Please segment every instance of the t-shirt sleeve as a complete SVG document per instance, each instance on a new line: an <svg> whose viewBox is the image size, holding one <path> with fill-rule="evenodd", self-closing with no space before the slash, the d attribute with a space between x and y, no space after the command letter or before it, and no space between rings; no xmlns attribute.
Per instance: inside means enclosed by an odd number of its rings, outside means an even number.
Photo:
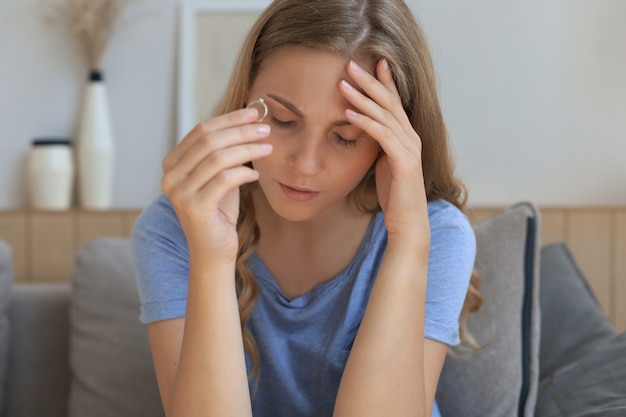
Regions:
<svg viewBox="0 0 626 417"><path fill-rule="evenodd" d="M133 228L132 241L134 264L141 307L139 319L144 324L162 320L184 317L186 308L189 268L189 253L186 239L174 210L166 196L161 195L142 211Z"/></svg>
<svg viewBox="0 0 626 417"><path fill-rule="evenodd" d="M446 202L439 206L430 214L431 242L429 260L425 315L425 337L453 346L460 344L459 331L459 317L465 298L474 266L476 250L476 243L473 228L464 214L452 204Z"/></svg>

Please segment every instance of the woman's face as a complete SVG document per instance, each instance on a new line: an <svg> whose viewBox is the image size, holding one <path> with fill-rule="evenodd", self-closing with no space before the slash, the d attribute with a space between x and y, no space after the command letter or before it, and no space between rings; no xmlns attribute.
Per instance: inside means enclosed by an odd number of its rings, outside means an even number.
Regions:
<svg viewBox="0 0 626 417"><path fill-rule="evenodd" d="M354 84L345 71L347 60L334 55L304 47L285 47L272 54L264 61L248 95L248 102L263 97L270 110L265 122L271 126L271 133L267 141L273 145L272 155L254 162L254 167L260 174L259 184L272 208L279 216L292 221L301 221L315 218L319 213L339 214L348 207L347 196L359 183L377 157L380 149L378 143L361 130L346 121L345 110L354 107L339 93L338 86L340 79L345 79Z"/></svg>

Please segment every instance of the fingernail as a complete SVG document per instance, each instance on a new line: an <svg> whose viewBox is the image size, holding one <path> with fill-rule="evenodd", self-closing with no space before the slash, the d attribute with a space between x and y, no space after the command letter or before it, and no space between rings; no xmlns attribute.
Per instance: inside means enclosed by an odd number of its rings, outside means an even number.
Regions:
<svg viewBox="0 0 626 417"><path fill-rule="evenodd" d="M270 132L270 128L268 125L264 124L257 124L255 127L257 132L260 134L267 134Z"/></svg>
<svg viewBox="0 0 626 417"><path fill-rule="evenodd" d="M352 90L354 89L352 85L345 80L342 80L342 85L348 90Z"/></svg>
<svg viewBox="0 0 626 417"><path fill-rule="evenodd" d="M355 71L356 72L360 72L362 71L361 67L357 64L356 63L356 62L352 60L351 59L350 64L351 69Z"/></svg>
<svg viewBox="0 0 626 417"><path fill-rule="evenodd" d="M358 113L350 109L347 109L346 112L348 117L354 118L358 117Z"/></svg>
<svg viewBox="0 0 626 417"><path fill-rule="evenodd" d="M269 153L272 151L273 147L271 144L260 144L261 151L264 153Z"/></svg>
<svg viewBox="0 0 626 417"><path fill-rule="evenodd" d="M389 70L389 66L387 60L383 58L382 60L383 68L386 72L387 71Z"/></svg>

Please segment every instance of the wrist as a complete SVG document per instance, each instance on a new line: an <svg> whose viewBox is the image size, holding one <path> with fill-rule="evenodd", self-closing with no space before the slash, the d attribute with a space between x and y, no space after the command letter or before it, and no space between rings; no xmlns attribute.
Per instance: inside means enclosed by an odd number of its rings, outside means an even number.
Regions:
<svg viewBox="0 0 626 417"><path fill-rule="evenodd" d="M423 253L428 255L430 248L430 231L428 230L425 232L418 232L412 233L404 231L393 233L388 233L387 246L387 252L392 251L398 251L401 253L405 253L413 256L416 254Z"/></svg>
<svg viewBox="0 0 626 417"><path fill-rule="evenodd" d="M206 271L201 275L220 276L234 276L236 265L236 260L225 257L212 255L208 252L204 251L195 251L190 248L189 263L190 270L199 271Z"/></svg>

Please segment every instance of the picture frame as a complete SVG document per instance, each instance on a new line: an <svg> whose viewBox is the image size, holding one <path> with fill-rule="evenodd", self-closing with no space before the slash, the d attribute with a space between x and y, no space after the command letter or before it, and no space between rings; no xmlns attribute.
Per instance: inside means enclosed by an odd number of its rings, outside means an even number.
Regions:
<svg viewBox="0 0 626 417"><path fill-rule="evenodd" d="M184 0L179 7L179 35L178 74L176 140L177 144L200 121L210 116L225 90L235 61L250 28L263 9L269 4L271 0Z"/></svg>

